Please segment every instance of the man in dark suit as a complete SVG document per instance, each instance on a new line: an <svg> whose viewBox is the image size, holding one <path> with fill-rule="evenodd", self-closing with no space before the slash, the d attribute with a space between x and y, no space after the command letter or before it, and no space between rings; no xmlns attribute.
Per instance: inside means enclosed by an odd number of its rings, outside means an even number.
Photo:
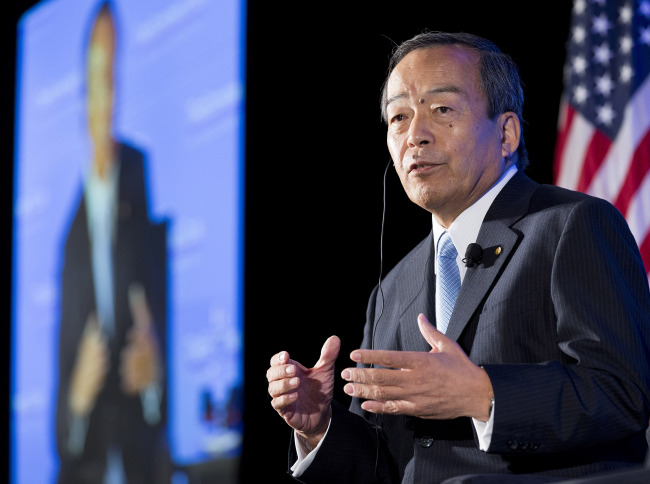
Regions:
<svg viewBox="0 0 650 484"><path fill-rule="evenodd" d="M61 304L59 346L59 373L56 424L57 445L60 461L58 481L62 483L143 483L168 482L167 449L165 442L166 405L165 397L166 251L166 226L149 221L143 153L137 149L112 138L113 98L113 63L115 51L115 24L109 3L104 3L93 20L87 59L88 124L93 148L92 159L65 243L61 282Z"/></svg>
<svg viewBox="0 0 650 484"><path fill-rule="evenodd" d="M280 352L272 357L267 376L273 406L295 431L291 451L291 473L303 483L376 482L435 483L469 474L468 482L549 482L642 465L648 450L645 433L650 413L650 294L646 273L635 242L618 210L602 200L551 186L539 186L522 173L528 162L521 127L523 95L516 65L493 44L477 36L436 32L419 35L398 47L392 57L381 108L388 125L388 147L408 198L432 214L433 231L383 279L370 298L362 347L350 355L357 366L341 372L352 401L350 411L333 401L334 365L341 343L335 335L325 342L319 362L309 369ZM469 244L481 246L463 260Z"/></svg>

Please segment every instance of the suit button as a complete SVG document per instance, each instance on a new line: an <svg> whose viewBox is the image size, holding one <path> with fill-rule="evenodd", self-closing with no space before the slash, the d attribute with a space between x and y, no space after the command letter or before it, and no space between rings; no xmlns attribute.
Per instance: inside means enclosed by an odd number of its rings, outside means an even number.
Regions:
<svg viewBox="0 0 650 484"><path fill-rule="evenodd" d="M513 451L517 450L519 446L519 442L515 440L516 441L511 441L508 441L508 448Z"/></svg>
<svg viewBox="0 0 650 484"><path fill-rule="evenodd" d="M429 436L424 436L418 440L419 445L423 447L424 448L428 448L432 446L433 442L433 438Z"/></svg>

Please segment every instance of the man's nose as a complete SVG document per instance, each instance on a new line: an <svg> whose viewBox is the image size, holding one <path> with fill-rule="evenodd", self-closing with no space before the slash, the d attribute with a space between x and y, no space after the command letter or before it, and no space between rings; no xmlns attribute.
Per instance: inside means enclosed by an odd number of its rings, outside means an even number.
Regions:
<svg viewBox="0 0 650 484"><path fill-rule="evenodd" d="M407 140L409 148L419 147L434 142L435 140L432 127L431 122L427 117L425 113L418 113L415 114L409 127L408 140Z"/></svg>

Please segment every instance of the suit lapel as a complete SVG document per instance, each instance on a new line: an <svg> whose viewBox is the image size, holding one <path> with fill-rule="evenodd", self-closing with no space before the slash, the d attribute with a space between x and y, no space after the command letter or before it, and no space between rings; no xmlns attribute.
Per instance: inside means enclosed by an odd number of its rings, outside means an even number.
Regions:
<svg viewBox="0 0 650 484"><path fill-rule="evenodd" d="M378 328L374 347L378 349L385 349L411 351L427 351L431 349L420 333L417 324L417 317L419 313L432 314L435 288L435 277L433 273L431 253L433 249L432 238L430 234L426 239L422 241L398 277L395 290L386 292L385 308L395 308L395 311L386 311L378 323Z"/></svg>
<svg viewBox="0 0 650 484"><path fill-rule="evenodd" d="M450 319L448 330L446 334L450 339L456 341L501 272L512 253L516 249L520 236L510 228L513 224L527 213L530 199L537 185L521 172L517 172L501 191L486 214L476 242L483 248L483 261L478 267L468 268L453 312Z"/></svg>
<svg viewBox="0 0 650 484"><path fill-rule="evenodd" d="M427 239L417 263L412 265L411 274L420 281L420 290L416 293L412 293L406 298L401 300L406 302L399 319L399 327L402 350L407 351L430 351L431 347L421 334L417 322L417 318L420 313L424 313L429 318L433 320L435 316L435 273L434 266L435 260L433 240L431 234Z"/></svg>

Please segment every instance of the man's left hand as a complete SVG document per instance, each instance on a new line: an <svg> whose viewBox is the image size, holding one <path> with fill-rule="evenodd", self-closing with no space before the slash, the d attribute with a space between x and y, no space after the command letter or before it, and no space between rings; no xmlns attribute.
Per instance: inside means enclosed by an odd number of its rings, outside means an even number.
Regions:
<svg viewBox="0 0 650 484"><path fill-rule="evenodd" d="M347 394L365 400L360 407L371 413L401 414L430 419L449 419L465 416L487 421L489 417L490 399L493 395L492 385L485 370L473 363L457 343L448 338L434 327L421 313L418 318L418 326L423 336L432 348L429 353L380 350L356 350L351 353L351 359L358 363L379 365L386 368L346 368L340 376L348 382L343 389Z"/></svg>
<svg viewBox="0 0 650 484"><path fill-rule="evenodd" d="M158 342L154 328L150 309L142 287L138 284L132 284L129 290L129 300L133 321L133 325L127 336L127 346L122 350L120 371L123 391L130 396L140 393L150 385L161 380L161 363Z"/></svg>

